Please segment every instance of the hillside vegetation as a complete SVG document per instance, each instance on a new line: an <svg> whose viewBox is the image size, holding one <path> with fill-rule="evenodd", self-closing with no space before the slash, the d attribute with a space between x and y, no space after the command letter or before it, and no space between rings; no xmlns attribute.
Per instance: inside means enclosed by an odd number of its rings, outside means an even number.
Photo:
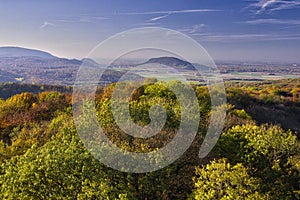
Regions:
<svg viewBox="0 0 300 200"><path fill-rule="evenodd" d="M200 147L206 132L210 119L211 104L207 88L203 86L193 86L198 99L201 119L196 137L189 149L174 163L158 171L138 174L121 172L108 167L96 160L85 147L79 137L73 120L70 90L44 86L12 85L0 85L1 97L0 103L0 199L148 199L300 199L300 160L298 135L300 128L300 78L270 82L254 83L228 83L226 87L227 93L227 116L222 135L212 152L202 160L198 156ZM132 137L123 132L115 122L111 110L111 97L115 84L99 88L95 97L97 117L107 137L120 148L137 152L148 152L164 146L172 140L179 126L181 116L180 107L176 96L159 82L155 82L143 86L133 92L129 104L131 117L134 122L143 126L150 122L149 108L159 101L167 111L167 122L159 134L144 140ZM169 82L177 87L186 87L180 82ZM18 95L13 92L18 87ZM128 84L129 88L135 86Z"/></svg>

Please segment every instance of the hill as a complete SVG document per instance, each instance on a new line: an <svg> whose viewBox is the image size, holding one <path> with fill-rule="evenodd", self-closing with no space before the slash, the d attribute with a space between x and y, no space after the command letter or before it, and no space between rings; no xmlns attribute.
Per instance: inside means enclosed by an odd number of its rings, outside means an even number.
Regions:
<svg viewBox="0 0 300 200"><path fill-rule="evenodd" d="M67 199L98 199L102 197L106 199L204 199L243 199L299 199L299 150L300 146L295 133L286 130L292 128L288 123L285 131L278 122L273 126L273 113L267 114L268 110L258 112L266 112L264 120L269 124L257 125L261 123L251 113L256 110L253 106L258 106L263 108L280 107L287 115L281 116L292 118L297 117L289 115L291 108L299 117L300 96L299 79L272 82L239 84L233 83L227 87L227 96L228 100L226 121L222 134L214 148L206 158L199 159L199 150L202 146L210 122L211 110L209 92L205 86L194 86L196 96L201 117L197 133L191 145L174 163L159 170L146 173L132 173L149 161L146 157L144 162L134 162L130 172L115 170L97 160L93 153L106 145L106 141L101 140L89 126L96 127L100 126L110 142L124 152L144 153L153 152L165 148L176 138L183 122L186 129L192 116L182 118L181 105L172 92L160 82L146 84L134 91L128 107L130 114L127 122L132 122L141 127L142 133L149 134L142 127L152 121L149 109L162 101L167 116L163 128L153 137L144 139L128 136L128 132L122 130L116 122L111 109L111 102L115 84L99 88L97 96L73 99L69 92L63 93L57 92L57 88L38 87L30 85L4 85L2 94L13 93L17 90L22 92L31 90L34 94L27 92L18 94L0 101L0 199L18 199L22 196L28 199ZM113 162L122 163L132 162L128 157L116 156L115 152L99 151L98 155ZM152 156L150 162L157 165L169 157L169 154L157 154ZM98 122L94 126L92 121L82 117L92 108ZM136 87L135 83L130 83L123 88L124 94ZM186 88L185 84L173 81L171 88ZM73 107L82 118L74 123ZM124 103L116 104L116 109L120 111L124 108ZM83 134L76 131L81 129L87 131ZM95 101L95 106L89 107L91 101ZM93 144L84 146L84 141ZM185 141L185 135L178 140ZM121 170L128 170L127 165ZM175 146L172 151L179 146Z"/></svg>
<svg viewBox="0 0 300 200"><path fill-rule="evenodd" d="M195 70L195 69L192 64L188 62L175 57L160 57L156 58L151 58L146 62L142 64L150 64L155 63L164 65L174 67L177 69L186 70Z"/></svg>
<svg viewBox="0 0 300 200"><path fill-rule="evenodd" d="M73 85L78 71L83 62L91 64L97 67L101 67L96 62L90 59L76 60L78 59L69 59L56 57L46 52L41 51L37 50L28 49L17 47L0 47L0 82L4 83L9 82L35 84L58 85ZM113 82L117 82L121 76L125 73L124 71L110 70L109 69L105 71L99 84L105 84Z"/></svg>
<svg viewBox="0 0 300 200"><path fill-rule="evenodd" d="M0 47L0 58L7 57L38 57L46 59L52 59L57 58L49 53L43 51L32 49L23 48L19 47Z"/></svg>

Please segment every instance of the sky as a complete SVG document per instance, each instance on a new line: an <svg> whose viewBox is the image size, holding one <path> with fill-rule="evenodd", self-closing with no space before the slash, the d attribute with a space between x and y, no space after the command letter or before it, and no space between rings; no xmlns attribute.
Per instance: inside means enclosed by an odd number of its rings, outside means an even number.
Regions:
<svg viewBox="0 0 300 200"><path fill-rule="evenodd" d="M148 27L159 27L171 29L182 32L195 40L205 48L214 60L231 61L293 62L300 62L300 0L166 0L116 0L110 1L99 0L95 1L79 0L55 0L49 1L39 0L0 0L0 46L18 46L43 50L60 57L80 59L86 57L93 48L101 42L113 35L133 28Z"/></svg>

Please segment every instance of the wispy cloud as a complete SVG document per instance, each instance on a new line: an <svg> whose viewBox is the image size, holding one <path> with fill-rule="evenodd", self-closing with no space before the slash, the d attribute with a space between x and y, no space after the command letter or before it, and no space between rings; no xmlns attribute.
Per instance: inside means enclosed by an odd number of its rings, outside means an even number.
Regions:
<svg viewBox="0 0 300 200"><path fill-rule="evenodd" d="M300 40L300 34L283 34L285 33L279 34L281 33L276 34L272 33L260 34L253 33L253 34L205 34L200 34L198 35L198 39L202 41L217 42L222 42L226 43L231 42L256 42L271 41L275 41L294 40Z"/></svg>
<svg viewBox="0 0 300 200"><path fill-rule="evenodd" d="M204 28L208 27L204 24L195 24L197 25L193 25L190 31L190 33L193 33L191 34L195 33L202 32Z"/></svg>
<svg viewBox="0 0 300 200"><path fill-rule="evenodd" d="M84 15L74 18L69 18L69 17L57 19L51 19L43 22L43 24L38 28L43 29L53 26L51 27L62 27L63 24L69 24L86 23L97 23L100 21L104 20L108 20L110 18L100 16Z"/></svg>
<svg viewBox="0 0 300 200"><path fill-rule="evenodd" d="M69 17L57 19L50 20L54 22L58 24L64 23L62 24L73 23L96 23L101 21L111 19L107 17L98 16L88 15L82 15L78 17Z"/></svg>
<svg viewBox="0 0 300 200"><path fill-rule="evenodd" d="M179 31L194 35L200 35L198 34L202 35L203 34L203 30L208 27L207 26L206 24L196 24L188 28L179 29Z"/></svg>
<svg viewBox="0 0 300 200"><path fill-rule="evenodd" d="M277 4L278 2L278 0L260 0L258 3L258 7L260 7L260 10L257 12L261 12L264 11L270 6L272 6L272 4Z"/></svg>
<svg viewBox="0 0 300 200"><path fill-rule="evenodd" d="M46 21L38 28L43 29L50 26L56 26L54 24Z"/></svg>
<svg viewBox="0 0 300 200"><path fill-rule="evenodd" d="M208 41L223 42L241 41L250 40L255 40L263 38L267 37L266 36L265 34L226 34L209 34L201 36L204 40Z"/></svg>
<svg viewBox="0 0 300 200"><path fill-rule="evenodd" d="M284 1L284 3L279 6L272 9L270 10L273 11L287 9L299 8L300 6L300 1L291 1L287 2L289 1Z"/></svg>
<svg viewBox="0 0 300 200"><path fill-rule="evenodd" d="M98 16L89 16L87 15L85 16L80 17L79 22L86 22L90 23L92 22L96 22L109 19L110 18Z"/></svg>
<svg viewBox="0 0 300 200"><path fill-rule="evenodd" d="M257 19L255 20L250 20L245 22L245 23L250 24L256 25L259 24L277 24L294 25L300 25L300 20L291 20L275 19Z"/></svg>
<svg viewBox="0 0 300 200"><path fill-rule="evenodd" d="M222 10L210 9L188 9L186 10L174 10L158 11L142 12L136 12L120 13L117 12L114 14L119 15L147 15L162 14L166 15L184 13L196 13L211 12L215 12L220 11Z"/></svg>
<svg viewBox="0 0 300 200"><path fill-rule="evenodd" d="M287 9L299 8L300 6L300 0L255 0L255 3L250 4L250 6L248 7L255 8L255 12L256 14L260 14L266 11L270 12L282 10Z"/></svg>
<svg viewBox="0 0 300 200"><path fill-rule="evenodd" d="M191 9L187 10L179 10L159 11L143 12L125 13L116 13L119 15L156 15L160 14L160 16L155 17L151 18L145 22L156 22L160 20L168 17L173 14L177 14L194 13L198 13L211 12L215 12L220 11L222 10L208 9ZM193 27L194 31L196 31L195 29L201 28L199 27Z"/></svg>
<svg viewBox="0 0 300 200"><path fill-rule="evenodd" d="M77 22L77 21L69 19L56 19L53 21L63 23L72 23Z"/></svg>
<svg viewBox="0 0 300 200"><path fill-rule="evenodd" d="M167 14L165 15L164 15L152 18L148 20L150 22L154 22L165 18L169 16L171 14Z"/></svg>

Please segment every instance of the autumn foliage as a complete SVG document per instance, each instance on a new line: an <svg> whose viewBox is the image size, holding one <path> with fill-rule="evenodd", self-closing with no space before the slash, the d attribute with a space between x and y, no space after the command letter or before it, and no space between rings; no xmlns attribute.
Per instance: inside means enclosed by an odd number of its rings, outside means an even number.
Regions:
<svg viewBox="0 0 300 200"><path fill-rule="evenodd" d="M252 83L227 83L227 116L222 135L212 152L205 159L199 159L198 154L210 120L211 107L209 94L206 87L193 85L193 88L197 96L201 118L197 136L188 150L174 163L160 170L149 173L139 174L120 172L103 165L90 154L80 140L73 120L70 94L53 91L44 91L36 94L28 92L19 93L8 98L0 100L0 199L164 199L300 199L300 168L299 139L296 134L300 126L298 122L293 120L300 108L300 79L294 80L282 80L274 82ZM132 92L129 105L132 120L137 124L144 126L150 122L149 109L158 102L166 109L167 117L167 122L159 134L146 139L134 138L123 132L116 124L111 109L111 98L115 85L98 88L95 105L98 121L105 131L108 138L119 147L129 151L144 152L149 152L162 147L172 140L180 122L181 112L176 96L159 81L152 81ZM183 84L171 81L179 87L185 88ZM263 110L278 114L268 116ZM125 86L131 88L134 84Z"/></svg>

